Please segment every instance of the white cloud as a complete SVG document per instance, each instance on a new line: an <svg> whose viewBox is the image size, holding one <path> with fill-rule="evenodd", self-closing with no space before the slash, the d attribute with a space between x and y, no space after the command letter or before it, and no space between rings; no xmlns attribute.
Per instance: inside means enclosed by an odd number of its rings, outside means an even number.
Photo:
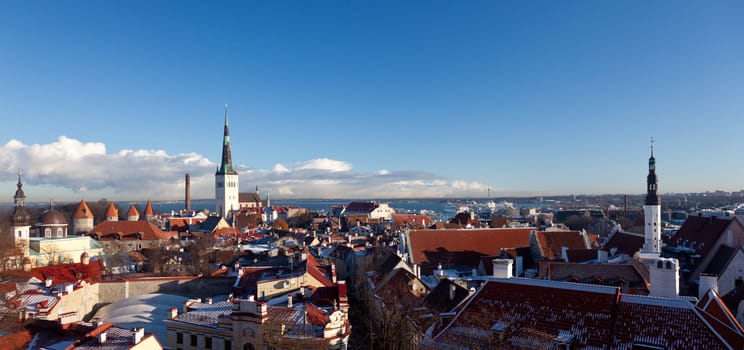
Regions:
<svg viewBox="0 0 744 350"><path fill-rule="evenodd" d="M342 161L334 160L326 158L318 158L320 159L315 159L301 163L295 168L298 170L318 170L334 172L346 172L351 171L352 167L351 164Z"/></svg>
<svg viewBox="0 0 744 350"><path fill-rule="evenodd" d="M97 142L84 142L63 136L48 144L27 145L17 140L11 140L0 147L0 181L4 181L8 192L12 194L17 170L22 168L27 195L48 189L46 185L67 190L67 199L79 199L81 194L91 199L106 197L122 200L163 199L181 199L184 192L184 174L191 173L192 198L212 198L214 194L214 169L218 165L198 153L170 154L162 150L123 150L113 153L107 153L105 144ZM238 166L242 191L252 191L257 184L263 193L271 192L272 197L313 198L382 198L471 196L486 192L488 186L477 182L453 181L427 172L381 170L373 172L353 172L351 163L327 158L317 158L288 166L277 162L272 169L258 169L243 165ZM50 195L38 192L38 198L28 198L32 201L46 200Z"/></svg>
<svg viewBox="0 0 744 350"><path fill-rule="evenodd" d="M273 172L280 173L284 173L289 172L289 169L287 167L280 163L278 163L274 166L273 171Z"/></svg>

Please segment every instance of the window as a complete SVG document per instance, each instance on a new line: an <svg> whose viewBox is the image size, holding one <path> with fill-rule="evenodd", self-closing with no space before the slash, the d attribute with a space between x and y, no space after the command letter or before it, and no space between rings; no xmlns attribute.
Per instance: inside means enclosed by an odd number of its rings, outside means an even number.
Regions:
<svg viewBox="0 0 744 350"><path fill-rule="evenodd" d="M205 337L205 349L211 349L212 347L212 338L210 337Z"/></svg>
<svg viewBox="0 0 744 350"><path fill-rule="evenodd" d="M176 343L179 344L183 344L183 333L179 332L177 332L176 335Z"/></svg>
<svg viewBox="0 0 744 350"><path fill-rule="evenodd" d="M197 346L197 335L195 334L191 334L190 339L190 345L193 346Z"/></svg>
<svg viewBox="0 0 744 350"><path fill-rule="evenodd" d="M224 349L228 350L231 349L232 349L231 341L229 340L224 340Z"/></svg>
<svg viewBox="0 0 744 350"><path fill-rule="evenodd" d="M670 261L667 261L666 264L666 268L668 269L672 269L672 265Z"/></svg>
<svg viewBox="0 0 744 350"><path fill-rule="evenodd" d="M50 228L46 228L44 232L45 237L51 237L51 230Z"/></svg>

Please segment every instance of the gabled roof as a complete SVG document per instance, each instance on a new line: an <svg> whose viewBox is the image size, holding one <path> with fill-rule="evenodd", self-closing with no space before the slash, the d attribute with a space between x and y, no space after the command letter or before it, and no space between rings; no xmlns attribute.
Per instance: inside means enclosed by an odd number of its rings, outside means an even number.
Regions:
<svg viewBox="0 0 744 350"><path fill-rule="evenodd" d="M704 274L720 275L725 267L734 256L739 249L730 247L725 245L721 245L715 253L712 259L707 266L703 272Z"/></svg>
<svg viewBox="0 0 744 350"><path fill-rule="evenodd" d="M202 222L200 226L199 231L204 232L213 232L220 226L224 226L228 224L225 219L219 216L210 216Z"/></svg>
<svg viewBox="0 0 744 350"><path fill-rule="evenodd" d="M356 213L370 213L379 206L375 201L370 201L368 202L350 202L348 206L347 206L345 210L345 214Z"/></svg>
<svg viewBox="0 0 744 350"><path fill-rule="evenodd" d="M649 291L649 283L639 271L631 264L582 264L544 261L540 265L547 265L547 268L541 270L540 278L561 281L578 282L611 286L621 286L626 283L629 288L629 293L647 295Z"/></svg>
<svg viewBox="0 0 744 350"><path fill-rule="evenodd" d="M597 249L568 249L566 253L568 258L568 262L584 262L594 260L596 260L598 257Z"/></svg>
<svg viewBox="0 0 744 350"><path fill-rule="evenodd" d="M537 240L541 251L542 257L546 259L561 259L563 246L574 249L584 249L589 248L587 245L582 233L577 231L564 231L551 230L547 231L536 231L535 234Z"/></svg>
<svg viewBox="0 0 744 350"><path fill-rule="evenodd" d="M244 203L248 202L253 203L262 203L262 201L258 193L254 192L241 192L243 193L239 193L239 202Z"/></svg>
<svg viewBox="0 0 744 350"><path fill-rule="evenodd" d="M741 349L744 345L742 336L734 330L713 325L718 319L711 313L697 307L688 298L666 298L635 295L623 295L618 288L541 280L512 278L487 281L461 309L450 323L434 327L431 344L459 345L468 340L489 342L492 330L506 326L509 330L499 348L509 349L527 345L534 348L551 348L561 335L572 340L571 349L632 349L641 344L652 348L675 349Z"/></svg>
<svg viewBox="0 0 744 350"><path fill-rule="evenodd" d="M146 221L105 221L100 223L90 230L89 235L98 240L112 240L117 239L124 240L129 239L133 240L137 239L146 240L165 240L170 239L171 235L163 231L156 226Z"/></svg>
<svg viewBox="0 0 744 350"><path fill-rule="evenodd" d="M311 275L325 286L330 286L335 285L329 278L323 270L322 265L320 265L313 255L309 253L306 248L305 252L307 256L306 263L306 269L307 273Z"/></svg>
<svg viewBox="0 0 744 350"><path fill-rule="evenodd" d="M616 249L615 254L625 254L632 256L642 248L646 237L642 234L622 231L616 231L605 244L606 245L601 249L611 253L614 247Z"/></svg>
<svg viewBox="0 0 744 350"><path fill-rule="evenodd" d="M54 285L69 283L74 283L83 280L90 283L100 281L102 272L104 268L102 259L92 260L89 264L75 263L53 265L42 267L38 267L31 270L32 276L42 281L46 281L50 277Z"/></svg>
<svg viewBox="0 0 744 350"><path fill-rule="evenodd" d="M673 237L669 238L666 244L673 247L684 245L686 241L689 247L695 241L695 248L698 254L703 258L709 253L714 244L724 232L729 225L733 222L730 218L721 219L716 217L688 216L684 223Z"/></svg>
<svg viewBox="0 0 744 350"><path fill-rule="evenodd" d="M81 200L79 205L76 210L73 214L73 219L91 218L95 218L92 212L85 201Z"/></svg>
<svg viewBox="0 0 744 350"><path fill-rule="evenodd" d="M465 288L455 283L449 279L442 279L430 292L424 299L424 305L430 309L434 313L449 312L458 305L470 295L470 292Z"/></svg>
<svg viewBox="0 0 744 350"><path fill-rule="evenodd" d="M392 217L393 222L395 223L396 227L403 227L404 225L408 225L414 228L428 228L433 222L428 216L419 214L394 214Z"/></svg>
<svg viewBox="0 0 744 350"><path fill-rule="evenodd" d="M499 256L503 250L522 247L530 247L530 233L535 228L497 228L495 229L467 229L445 230L409 230L409 241L412 263L422 265L422 271L431 269L441 262L447 268L458 265L473 268L478 267L481 256Z"/></svg>
<svg viewBox="0 0 744 350"><path fill-rule="evenodd" d="M717 331L723 336L728 339L733 339L740 338L740 340L744 340L744 329L729 309L714 290L709 290L703 298L698 302L697 306L702 310L702 314ZM744 348L744 341L741 342L737 348Z"/></svg>

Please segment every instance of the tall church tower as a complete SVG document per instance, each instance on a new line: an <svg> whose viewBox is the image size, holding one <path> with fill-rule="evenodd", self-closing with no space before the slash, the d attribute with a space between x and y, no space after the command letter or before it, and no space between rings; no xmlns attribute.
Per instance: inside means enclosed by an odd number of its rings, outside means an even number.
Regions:
<svg viewBox="0 0 744 350"><path fill-rule="evenodd" d="M653 154L653 141L652 139L651 151L651 155L649 159L649 172L647 178L647 193L644 206L645 230L645 242L641 252L642 253L659 255L661 252L661 211L660 198L657 192L658 179L655 171L656 163Z"/></svg>
<svg viewBox="0 0 744 350"><path fill-rule="evenodd" d="M29 252L29 235L31 224L31 218L29 213L25 206L25 201L26 199L25 194L22 188L21 174L19 172L18 176L17 191L15 192L14 199L15 206L11 220L11 228L13 236L13 241L16 247L22 247L24 256L28 256Z"/></svg>
<svg viewBox="0 0 744 350"><path fill-rule="evenodd" d="M239 210L239 183L238 174L235 170L232 163L231 157L230 140L229 135L227 106L225 106L225 117L222 156L221 163L215 175L215 184L216 210L217 214L226 219L232 210Z"/></svg>

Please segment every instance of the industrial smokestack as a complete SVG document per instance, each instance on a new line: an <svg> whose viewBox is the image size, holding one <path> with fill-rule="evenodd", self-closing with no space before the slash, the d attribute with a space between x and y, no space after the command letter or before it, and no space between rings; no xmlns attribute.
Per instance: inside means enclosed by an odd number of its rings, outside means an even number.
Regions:
<svg viewBox="0 0 744 350"><path fill-rule="evenodd" d="M190 184L190 174L186 173L188 174L185 174L185 208L188 212L189 211L191 210L191 206L190 199L191 201Z"/></svg>

